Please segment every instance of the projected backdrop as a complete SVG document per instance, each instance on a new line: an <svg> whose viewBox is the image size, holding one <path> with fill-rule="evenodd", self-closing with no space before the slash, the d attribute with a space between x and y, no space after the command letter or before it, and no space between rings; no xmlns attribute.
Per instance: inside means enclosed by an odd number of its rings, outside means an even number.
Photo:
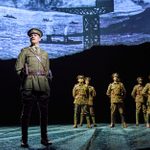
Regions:
<svg viewBox="0 0 150 150"><path fill-rule="evenodd" d="M50 58L55 58L71 54L82 51L94 45L109 45L122 44L129 45L138 44L150 41L150 0L82 0L10 0L6 1L0 0L0 59L7 59L16 58L19 53L21 48L28 46L30 44L28 37L26 33L29 29L35 27L39 28L43 31L44 35L41 42L41 47L45 49L48 53Z"/></svg>

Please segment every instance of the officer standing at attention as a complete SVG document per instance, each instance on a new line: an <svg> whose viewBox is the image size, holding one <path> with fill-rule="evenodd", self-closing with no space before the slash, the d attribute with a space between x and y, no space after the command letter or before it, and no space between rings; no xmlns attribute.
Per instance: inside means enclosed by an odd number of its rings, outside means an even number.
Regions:
<svg viewBox="0 0 150 150"><path fill-rule="evenodd" d="M41 144L45 145L46 146L52 144L52 142L48 140L47 130L48 118L48 104L50 93L50 89L49 85L48 78L52 79L52 76L49 69L49 60L47 52L42 49L39 47L39 43L43 34L42 31L36 28L31 28L27 33L30 39L31 46L23 48L20 53L16 62L15 67L17 74L20 76L21 80L21 93L23 106L21 116L21 124L22 134L21 147L29 147L28 142L28 129L33 103L37 103L39 109L40 115L40 119L41 139Z"/></svg>
<svg viewBox="0 0 150 150"><path fill-rule="evenodd" d="M124 110L124 100L126 93L125 87L124 86L122 82L120 82L119 74L118 73L114 73L112 74L113 82L109 84L106 94L106 95L110 97L111 103L111 108L110 106L111 112L111 122L110 126L111 128L115 126L115 118L117 109L118 109L121 117L121 120L123 128L126 128L127 126L126 121L125 123Z"/></svg>
<svg viewBox="0 0 150 150"><path fill-rule="evenodd" d="M136 126L140 125L139 124L139 115L142 108L143 114L143 115L145 123L146 123L147 119L146 121L146 111L145 98L142 94L142 91L144 87L143 83L143 79L142 77L138 77L137 80L138 84L134 86L132 91L131 96L135 99L136 107Z"/></svg>

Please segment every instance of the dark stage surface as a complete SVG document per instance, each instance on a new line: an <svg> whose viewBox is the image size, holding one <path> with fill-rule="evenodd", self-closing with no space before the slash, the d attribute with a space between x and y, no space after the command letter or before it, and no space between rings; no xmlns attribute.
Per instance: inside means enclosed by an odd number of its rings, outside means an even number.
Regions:
<svg viewBox="0 0 150 150"><path fill-rule="evenodd" d="M0 149L3 150L19 150L23 149L36 150L133 150L146 149L150 149L150 129L145 127L143 124L138 127L130 123L128 128L124 128L119 124L117 124L115 128L109 128L108 124L100 124L95 128L87 129L85 123L82 127L74 129L71 125L50 125L48 128L48 134L49 138L53 141L52 145L48 147L45 147L40 144L40 132L39 127L35 126L29 128L29 148L20 148L20 139L21 137L20 132L20 128L18 127L1 127L0 130Z"/></svg>
<svg viewBox="0 0 150 150"><path fill-rule="evenodd" d="M144 84L148 82L147 76L149 75L150 71L150 43L145 43L145 44L134 46L96 46L82 52L73 55L51 60L51 68L54 76L53 80L51 84L51 96L49 104L49 124L73 124L73 104L72 89L76 81L76 76L79 74L83 74L86 76L91 76L92 79L91 84L95 87L97 94L94 105L96 116L96 122L101 123L110 123L110 103L109 99L105 94L108 86L111 81L112 83L111 76L112 72L119 72L119 73L127 91L127 96L125 100L126 112L126 119L128 123L135 123L135 102L131 96L131 92L133 87L136 83L136 78L140 75L144 77ZM16 60L12 59L13 60L0 60L0 126L13 125L20 125L21 102L19 89L20 81L18 77L15 72L14 68ZM38 111L36 106L35 106L32 113L31 124L36 125L38 124ZM141 115L141 123L144 121ZM118 118L117 122L121 121Z"/></svg>

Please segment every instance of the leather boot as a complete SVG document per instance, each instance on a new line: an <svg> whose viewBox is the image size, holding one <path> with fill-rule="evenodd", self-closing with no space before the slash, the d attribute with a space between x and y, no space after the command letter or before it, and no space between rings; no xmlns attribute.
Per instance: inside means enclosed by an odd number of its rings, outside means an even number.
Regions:
<svg viewBox="0 0 150 150"><path fill-rule="evenodd" d="M92 116L92 118L93 126L96 127L97 126L95 120L95 116Z"/></svg>
<svg viewBox="0 0 150 150"><path fill-rule="evenodd" d="M146 112L144 115L143 113L144 121L146 124L147 122L147 117Z"/></svg>
<svg viewBox="0 0 150 150"><path fill-rule="evenodd" d="M122 114L121 113L121 118L122 126L123 128L127 128L127 124L126 124L124 115Z"/></svg>
<svg viewBox="0 0 150 150"><path fill-rule="evenodd" d="M150 128L150 114L147 114L147 122L146 127L149 128Z"/></svg>
<svg viewBox="0 0 150 150"><path fill-rule="evenodd" d="M80 126L84 125L83 124L84 115L81 114L80 117Z"/></svg>
<svg viewBox="0 0 150 150"><path fill-rule="evenodd" d="M139 126L139 114L140 113L136 112L136 126Z"/></svg>
<svg viewBox="0 0 150 150"><path fill-rule="evenodd" d="M77 118L78 117L74 116L74 123L73 128L77 128Z"/></svg>
<svg viewBox="0 0 150 150"><path fill-rule="evenodd" d="M41 139L41 144L45 146L52 145L52 141L47 139Z"/></svg>
<svg viewBox="0 0 150 150"><path fill-rule="evenodd" d="M41 144L43 144L45 146L51 145L52 143L52 141L48 140L47 131L47 125L42 125L41 128Z"/></svg>
<svg viewBox="0 0 150 150"><path fill-rule="evenodd" d="M88 117L86 117L87 124L87 128L91 128L90 118Z"/></svg>
<svg viewBox="0 0 150 150"><path fill-rule="evenodd" d="M21 143L21 147L27 148L28 146L29 148L28 141L28 125L27 121L23 118L22 117L21 124L21 128L22 136Z"/></svg>
<svg viewBox="0 0 150 150"><path fill-rule="evenodd" d="M115 127L115 118L113 114L111 112L111 123L109 127L111 128Z"/></svg>
<svg viewBox="0 0 150 150"><path fill-rule="evenodd" d="M127 128L128 127L126 123L127 122L123 122L122 125L123 128Z"/></svg>

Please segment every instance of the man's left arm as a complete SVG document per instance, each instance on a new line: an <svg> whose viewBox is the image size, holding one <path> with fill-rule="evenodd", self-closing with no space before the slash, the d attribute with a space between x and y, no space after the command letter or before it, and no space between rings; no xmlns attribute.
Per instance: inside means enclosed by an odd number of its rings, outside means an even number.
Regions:
<svg viewBox="0 0 150 150"><path fill-rule="evenodd" d="M15 69L17 74L22 78L23 75L24 77L25 73L24 69L25 65L25 51L23 48L18 56L17 61L16 59Z"/></svg>
<svg viewBox="0 0 150 150"><path fill-rule="evenodd" d="M50 67L50 61L47 53L46 56L46 60L47 58L46 65L46 74L51 81L53 77L52 74Z"/></svg>
<svg viewBox="0 0 150 150"><path fill-rule="evenodd" d="M124 84L122 82L122 90L123 98L127 97L126 96L126 90Z"/></svg>
<svg viewBox="0 0 150 150"><path fill-rule="evenodd" d="M92 89L93 93L92 91L93 94L92 94L94 98L96 95L96 91L94 87Z"/></svg>

